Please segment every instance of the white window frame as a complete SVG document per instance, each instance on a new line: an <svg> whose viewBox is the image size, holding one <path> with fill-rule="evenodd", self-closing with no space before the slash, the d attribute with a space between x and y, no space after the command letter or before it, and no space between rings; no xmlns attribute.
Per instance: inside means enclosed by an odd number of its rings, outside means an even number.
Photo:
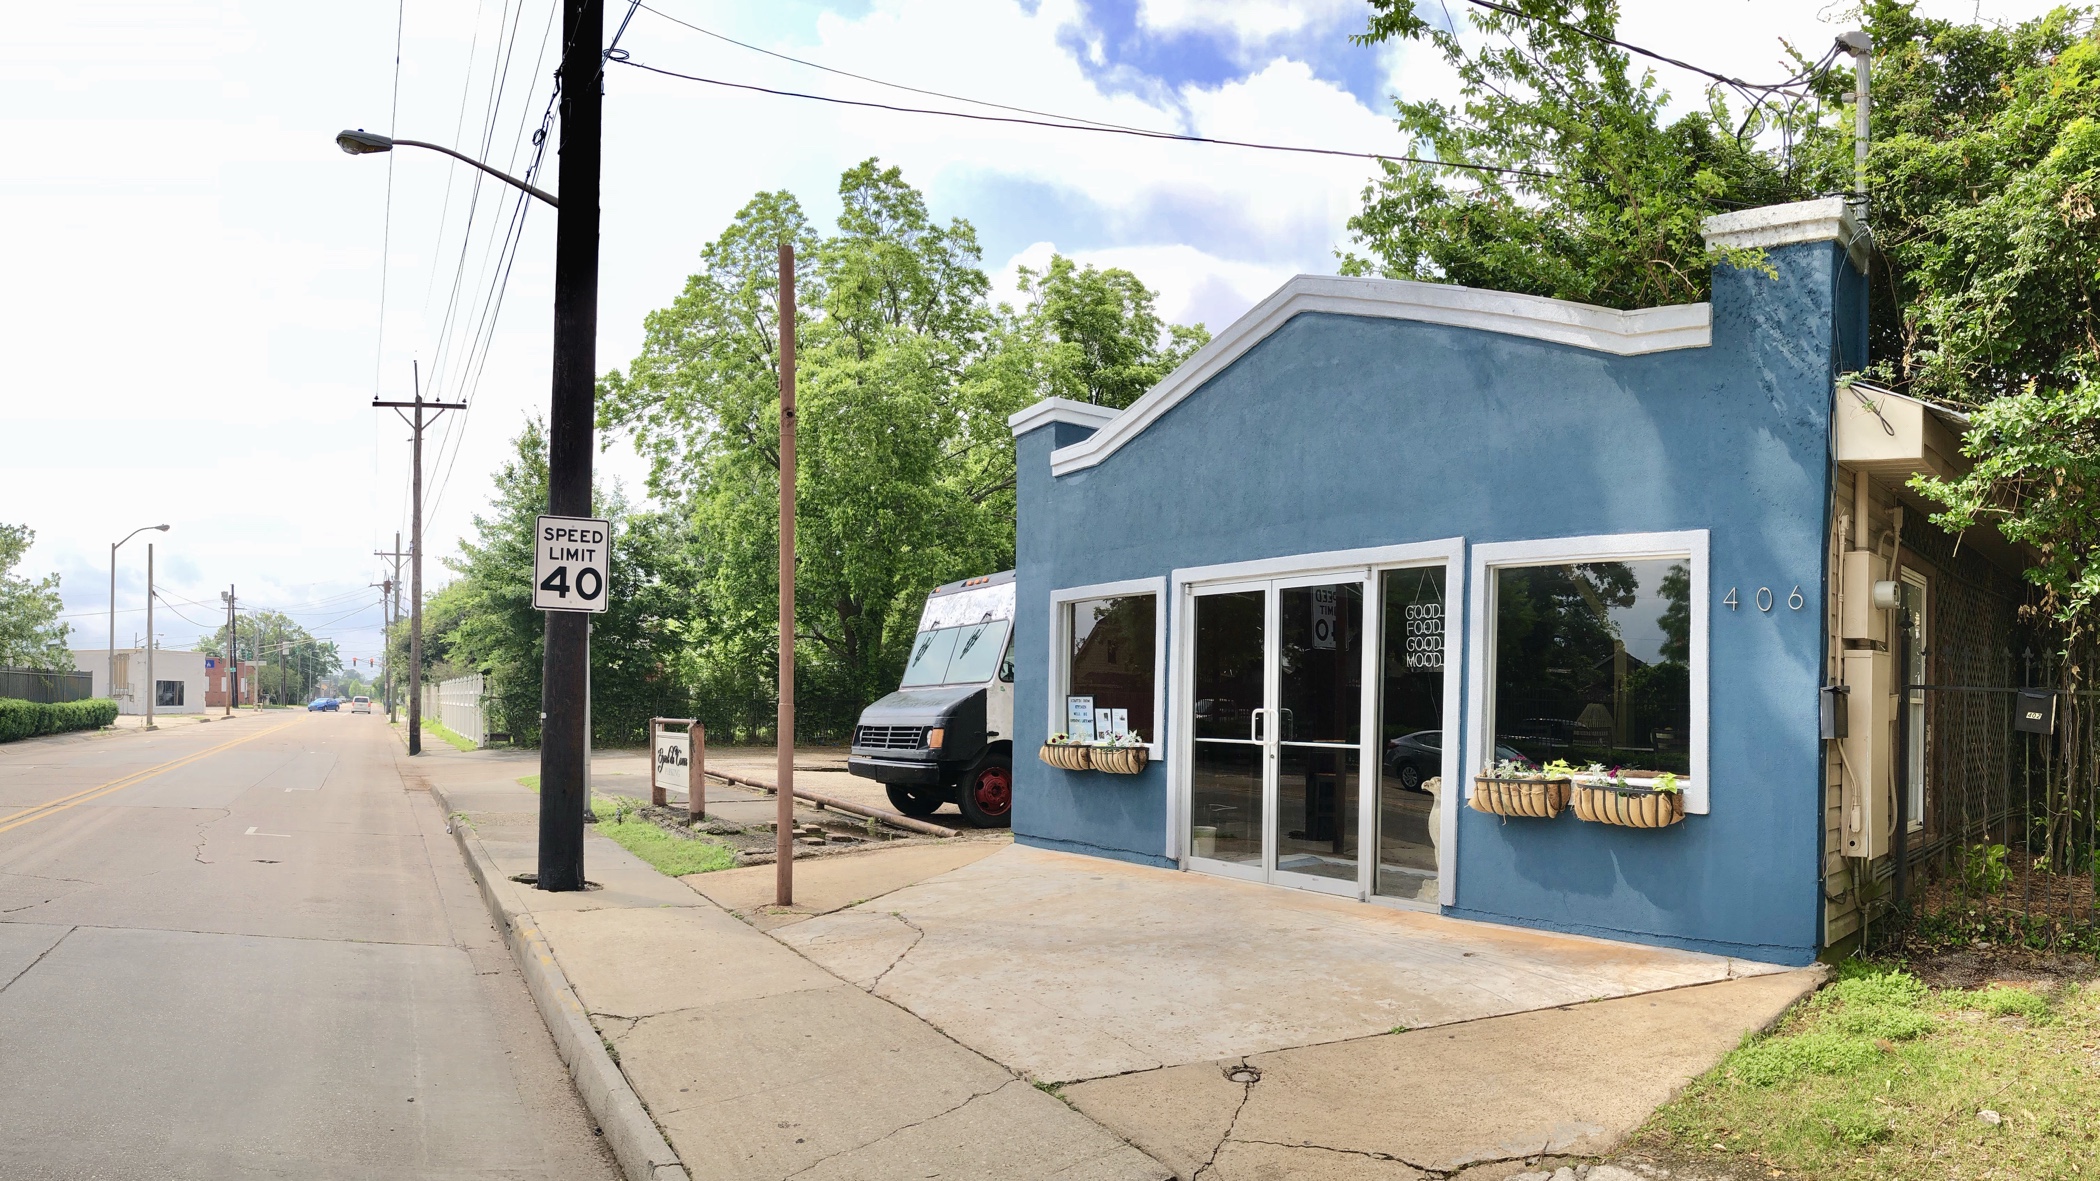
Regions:
<svg viewBox="0 0 2100 1181"><path fill-rule="evenodd" d="M1367 574L1367 615L1382 571L1442 564L1446 572L1446 604L1453 606L1467 601L1456 588L1465 577L1465 539L1454 537L1413 543L1294 555L1179 569L1173 571L1174 647L1170 664L1176 685L1192 677L1193 613L1187 609L1197 588L1231 583L1327 574ZM1439 907L1455 906L1458 874L1458 814L1466 795L1445 788L1439 819ZM1444 709L1442 727L1447 737L1460 733L1463 611L1447 609L1445 618ZM1170 758L1165 854L1188 869L1187 831L1188 767ZM1184 735L1193 729L1192 703L1185 694L1176 698L1168 729L1169 750L1178 748ZM1442 773L1446 785L1459 782L1462 750L1453 739L1443 746ZM1365 693L1364 733L1376 733L1377 694ZM1366 900L1403 909L1429 909L1426 905L1372 894ZM1381 643L1368 644L1367 669L1375 666ZM1378 767L1366 769L1366 783L1376 784ZM1376 806L1376 792L1365 792L1366 807Z"/></svg>
<svg viewBox="0 0 2100 1181"><path fill-rule="evenodd" d="M1901 753L1906 765L1906 789L1910 797L1908 827L1911 833L1923 833L1931 750L1930 711L1923 700L1925 694L1913 686L1929 683L1926 666L1915 664L1911 670L1912 684L1901 687L1902 707L1916 712L1908 735L1918 757L1913 761L1911 748ZM1914 567L1900 567L1899 577L1905 586L1915 589L1923 654L1929 662L1933 642L1929 622L1931 583L1925 572ZM1922 699L1914 703L1910 698L1915 692Z"/></svg>
<svg viewBox="0 0 2100 1181"><path fill-rule="evenodd" d="M1068 722L1065 705L1070 672L1071 640L1067 617L1069 604L1100 598L1151 595L1155 597L1154 678L1152 737L1145 743L1150 761L1163 761L1167 747L1164 738L1166 727L1165 683L1167 674L1167 580L1161 576L1057 589L1051 591L1050 624L1048 734L1063 732Z"/></svg>
<svg viewBox="0 0 2100 1181"><path fill-rule="evenodd" d="M1690 570L1690 782L1683 788L1687 813L1705 815L1710 811L1709 724L1709 530L1698 530L1582 536L1481 544L1472 547L1468 633L1470 659L1466 700L1466 753L1465 792L1452 798L1454 804L1471 797L1473 773L1488 763L1493 747L1492 732L1495 650L1495 574L1499 569L1584 562L1683 559Z"/></svg>

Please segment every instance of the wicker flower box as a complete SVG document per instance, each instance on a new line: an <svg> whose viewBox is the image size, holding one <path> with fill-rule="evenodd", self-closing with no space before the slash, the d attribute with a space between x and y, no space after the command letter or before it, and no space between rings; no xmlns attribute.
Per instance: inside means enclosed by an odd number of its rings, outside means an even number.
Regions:
<svg viewBox="0 0 2100 1181"><path fill-rule="evenodd" d="M1044 764L1065 770L1080 771L1091 769L1090 747L1081 744L1063 743L1046 743L1040 748L1039 757Z"/></svg>
<svg viewBox="0 0 2100 1181"><path fill-rule="evenodd" d="M1476 776L1469 803L1474 810L1507 817L1554 819L1569 803L1571 780L1564 778L1502 778Z"/></svg>
<svg viewBox="0 0 2100 1181"><path fill-rule="evenodd" d="M1143 746L1124 746L1120 747L1092 747L1089 754L1092 769L1117 774L1136 774L1143 771L1149 760L1149 750Z"/></svg>
<svg viewBox="0 0 2100 1181"><path fill-rule="evenodd" d="M1679 823L1686 816L1683 791L1659 791L1649 788L1585 784L1574 787L1574 800L1577 817L1584 821L1627 827L1654 829L1667 827Z"/></svg>

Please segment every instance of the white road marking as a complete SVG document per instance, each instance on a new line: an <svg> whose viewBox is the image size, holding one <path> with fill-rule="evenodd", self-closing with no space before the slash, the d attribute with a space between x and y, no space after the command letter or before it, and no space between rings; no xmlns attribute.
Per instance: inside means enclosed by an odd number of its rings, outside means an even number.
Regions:
<svg viewBox="0 0 2100 1181"><path fill-rule="evenodd" d="M249 827L244 835L251 836L280 837L289 837L293 834L278 834L259 832L256 826Z"/></svg>

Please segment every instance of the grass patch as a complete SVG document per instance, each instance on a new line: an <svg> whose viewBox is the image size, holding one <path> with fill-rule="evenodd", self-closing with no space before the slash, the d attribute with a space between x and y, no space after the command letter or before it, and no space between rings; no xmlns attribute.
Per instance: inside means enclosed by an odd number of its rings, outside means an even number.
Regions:
<svg viewBox="0 0 2100 1181"><path fill-rule="evenodd" d="M540 775L534 774L518 777L516 782L536 793L540 790Z"/></svg>
<svg viewBox="0 0 2100 1181"><path fill-rule="evenodd" d="M730 847L699 838L684 838L673 835L647 820L632 816L636 802L625 798L599 795L592 799L592 808L598 819L597 830L666 875L673 876L710 872L731 867L736 863L736 854Z"/></svg>
<svg viewBox="0 0 2100 1181"><path fill-rule="evenodd" d="M1777 1175L1825 1179L2074 1178L2100 1175L2100 985L2048 995L2002 984L1979 990L1935 990L1896 968L1853 963L1831 984L1795 1010L1771 1036L1753 1036L1652 1118L1640 1137L1643 1146L1696 1159L1757 1163ZM1978 1115L1986 1109L1999 1115L1995 1125Z"/></svg>
<svg viewBox="0 0 2100 1181"><path fill-rule="evenodd" d="M421 720L424 730L462 752L468 752L476 749L473 741L451 730L435 719L426 717Z"/></svg>

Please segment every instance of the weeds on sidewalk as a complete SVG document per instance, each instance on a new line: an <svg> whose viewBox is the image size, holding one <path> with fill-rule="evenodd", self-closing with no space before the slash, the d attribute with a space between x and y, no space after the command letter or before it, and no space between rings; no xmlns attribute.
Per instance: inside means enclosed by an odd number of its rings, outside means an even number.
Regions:
<svg viewBox="0 0 2100 1181"><path fill-rule="evenodd" d="M729 847L701 837L683 837L673 834L635 814L640 805L626 797L599 795L592 799L593 810L598 818L597 830L666 875L679 876L725 869L737 864L736 852Z"/></svg>
<svg viewBox="0 0 2100 1181"><path fill-rule="evenodd" d="M424 730L429 734L436 737L462 752L470 752L476 749L474 742L450 729L437 720L426 716L422 720Z"/></svg>
<svg viewBox="0 0 2100 1181"><path fill-rule="evenodd" d="M2100 986L2063 982L2037 989L2001 983L1978 989L1935 989L1897 967L1853 962L1769 1036L1753 1036L1651 1119L1638 1146L1670 1158L1760 1166L1759 1175L1829 1179L2074 1178L2100 1175Z"/></svg>

